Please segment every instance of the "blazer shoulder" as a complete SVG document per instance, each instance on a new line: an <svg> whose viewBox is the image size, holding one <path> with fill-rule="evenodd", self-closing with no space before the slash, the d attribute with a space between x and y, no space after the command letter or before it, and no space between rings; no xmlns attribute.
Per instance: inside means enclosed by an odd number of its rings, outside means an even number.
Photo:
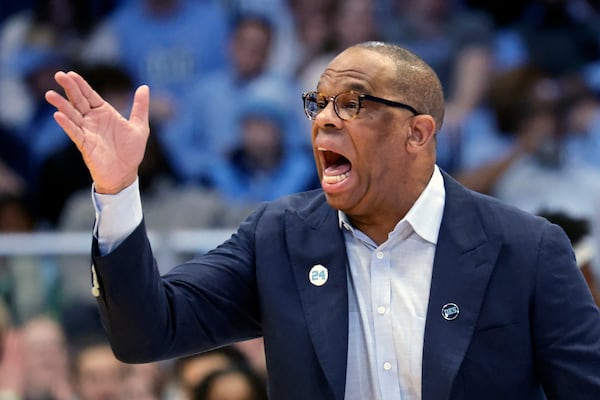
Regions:
<svg viewBox="0 0 600 400"><path fill-rule="evenodd" d="M461 215L468 213L474 213L473 217L478 220L489 237L501 238L505 240L516 239L520 242L525 243L532 239L537 240L551 224L547 219L527 212L491 196L479 193L462 186L451 178L445 176L446 197L447 205L446 210L448 214Z"/></svg>
<svg viewBox="0 0 600 400"><path fill-rule="evenodd" d="M271 235L282 231L286 223L287 216L294 216L294 220L303 221L309 226L318 227L331 217L335 210L330 207L326 201L324 193L319 189L301 192L285 196L278 199L260 204L241 224L238 231L250 231L260 234L264 234Z"/></svg>

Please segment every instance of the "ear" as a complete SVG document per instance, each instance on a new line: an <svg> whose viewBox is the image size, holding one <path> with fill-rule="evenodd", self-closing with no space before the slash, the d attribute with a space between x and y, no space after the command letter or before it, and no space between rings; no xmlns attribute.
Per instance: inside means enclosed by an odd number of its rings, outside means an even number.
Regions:
<svg viewBox="0 0 600 400"><path fill-rule="evenodd" d="M406 148L409 153L415 153L420 151L425 148L429 147L429 145L434 139L436 128L435 120L429 115L418 115L413 117L410 125L406 143Z"/></svg>

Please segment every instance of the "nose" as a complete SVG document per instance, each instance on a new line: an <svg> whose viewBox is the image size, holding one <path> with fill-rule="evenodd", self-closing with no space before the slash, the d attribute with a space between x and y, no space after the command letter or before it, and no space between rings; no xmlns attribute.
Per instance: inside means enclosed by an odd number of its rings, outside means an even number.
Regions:
<svg viewBox="0 0 600 400"><path fill-rule="evenodd" d="M325 107L319 112L315 118L315 122L319 127L340 128L342 121L335 111L333 101L329 101Z"/></svg>

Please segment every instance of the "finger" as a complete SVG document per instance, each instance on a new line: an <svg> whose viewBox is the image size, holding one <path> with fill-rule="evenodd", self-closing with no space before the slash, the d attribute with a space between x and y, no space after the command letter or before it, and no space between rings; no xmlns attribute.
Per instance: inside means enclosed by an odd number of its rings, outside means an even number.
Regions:
<svg viewBox="0 0 600 400"><path fill-rule="evenodd" d="M68 72L68 76L72 78L76 83L84 97L86 98L91 108L95 108L99 107L104 104L104 100L87 82L83 77L74 71Z"/></svg>
<svg viewBox="0 0 600 400"><path fill-rule="evenodd" d="M46 92L45 97L46 101L55 107L62 113L74 122L76 125L81 126L83 118L79 111L74 108L70 102L61 95L54 91L50 90Z"/></svg>
<svg viewBox="0 0 600 400"><path fill-rule="evenodd" d="M63 113L58 111L53 114L54 119L58 124L66 133L80 151L83 149L84 135L83 131L68 117Z"/></svg>
<svg viewBox="0 0 600 400"><path fill-rule="evenodd" d="M148 127L149 113L149 107L150 99L149 88L147 85L143 85L138 87L135 93L132 108L130 115L130 121L135 125L141 126Z"/></svg>
<svg viewBox="0 0 600 400"><path fill-rule="evenodd" d="M75 109L77 109L81 115L85 115L91 108L90 103L83 94L77 82L76 82L72 73L68 74L62 71L60 71L55 74L55 79L58 84L62 86L68 99Z"/></svg>

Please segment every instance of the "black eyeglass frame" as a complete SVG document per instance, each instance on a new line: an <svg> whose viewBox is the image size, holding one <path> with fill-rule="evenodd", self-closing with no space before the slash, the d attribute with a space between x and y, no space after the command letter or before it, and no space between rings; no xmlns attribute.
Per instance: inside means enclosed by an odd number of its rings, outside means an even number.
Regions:
<svg viewBox="0 0 600 400"><path fill-rule="evenodd" d="M307 103L309 96L317 96L320 94L316 91L304 92L302 95L305 115L311 120L315 119L319 112L325 108L329 102L333 102L334 110L336 114L340 119L345 121L354 119L359 113L362 107L362 101L365 100L373 101L393 107L405 109L411 112L416 116L421 114L413 107L407 104L386 99L366 94L359 93L351 90L351 91L342 92L328 98L324 96L324 97L327 102L324 107L312 116L308 110ZM355 114L350 118L342 118L339 112L336 100L339 96L348 94L349 93L357 94L358 100L358 108Z"/></svg>

